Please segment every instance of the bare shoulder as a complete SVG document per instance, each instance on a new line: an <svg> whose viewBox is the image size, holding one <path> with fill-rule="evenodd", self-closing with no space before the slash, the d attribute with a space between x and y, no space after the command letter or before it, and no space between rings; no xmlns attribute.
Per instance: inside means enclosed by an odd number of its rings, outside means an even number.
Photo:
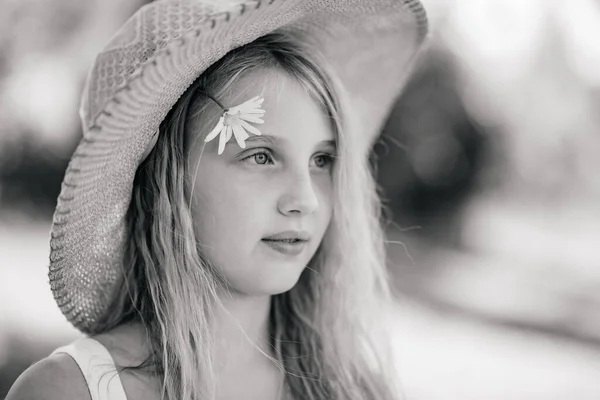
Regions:
<svg viewBox="0 0 600 400"><path fill-rule="evenodd" d="M100 334L94 335L92 338L101 343L107 350L110 354L115 364L120 368L122 367L129 368L138 366L144 362L150 355L149 345L144 327L139 323L127 323ZM148 374L140 370L133 371L125 369L119 372L119 376L124 390L128 397L152 400L161 398L161 380L151 374Z"/></svg>
<svg viewBox="0 0 600 400"><path fill-rule="evenodd" d="M75 362L69 355L60 353L52 355L32 365L19 376L8 393L6 400L36 400L40 399L55 400L61 399L90 400L91 398L84 378Z"/></svg>

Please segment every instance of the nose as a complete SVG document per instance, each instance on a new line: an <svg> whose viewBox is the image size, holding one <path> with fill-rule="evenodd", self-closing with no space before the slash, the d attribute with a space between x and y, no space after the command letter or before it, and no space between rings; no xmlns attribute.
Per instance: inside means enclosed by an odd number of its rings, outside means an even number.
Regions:
<svg viewBox="0 0 600 400"><path fill-rule="evenodd" d="M318 206L318 199L312 183L310 173L297 174L291 178L288 178L286 184L286 189L279 198L278 205L279 212L284 215L294 215L292 214L308 215L314 212Z"/></svg>

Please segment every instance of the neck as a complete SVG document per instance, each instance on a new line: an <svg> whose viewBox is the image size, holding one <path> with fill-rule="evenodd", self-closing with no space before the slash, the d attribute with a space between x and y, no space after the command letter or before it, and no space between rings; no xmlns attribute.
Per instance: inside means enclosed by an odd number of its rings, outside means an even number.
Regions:
<svg viewBox="0 0 600 400"><path fill-rule="evenodd" d="M269 339L269 316L271 301L271 296L245 296L237 294L224 294L220 296L221 304L214 312L214 320L216 336L214 356L217 364L217 370L225 375L246 369L250 366L262 366L272 364L263 353L271 355ZM146 337L145 329L141 323L137 321L125 324L114 331L123 331L136 338ZM137 350L140 355L140 362L150 354L149 344ZM133 344L140 342L135 340L124 347L133 348Z"/></svg>
<svg viewBox="0 0 600 400"><path fill-rule="evenodd" d="M218 333L215 352L218 368L224 370L230 370L234 368L241 368L245 365L254 364L261 361L264 363L267 359L263 353L270 354L268 325L271 300L270 296L245 296L232 293L221 297L222 306L215 311L215 328Z"/></svg>

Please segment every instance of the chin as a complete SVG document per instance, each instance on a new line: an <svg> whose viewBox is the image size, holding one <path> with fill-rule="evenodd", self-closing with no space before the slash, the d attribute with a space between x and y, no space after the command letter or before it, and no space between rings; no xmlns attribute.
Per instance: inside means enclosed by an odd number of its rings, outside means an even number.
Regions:
<svg viewBox="0 0 600 400"><path fill-rule="evenodd" d="M240 285L239 290L241 292L251 296L263 296L268 295L270 296L280 294L291 290L297 283L299 279L301 271L294 273L275 273L271 274L266 277L263 274L262 279L257 279L258 276L253 278L250 286L247 281L245 285Z"/></svg>
<svg viewBox="0 0 600 400"><path fill-rule="evenodd" d="M284 293L290 290L294 287L298 280L295 280L293 284L277 288L273 288L273 290L271 290L269 294L272 296Z"/></svg>
<svg viewBox="0 0 600 400"><path fill-rule="evenodd" d="M286 292L290 290L295 286L299 279L294 279L293 281L289 281L285 282L284 281L271 284L266 287L263 287L263 293L267 295L277 295Z"/></svg>

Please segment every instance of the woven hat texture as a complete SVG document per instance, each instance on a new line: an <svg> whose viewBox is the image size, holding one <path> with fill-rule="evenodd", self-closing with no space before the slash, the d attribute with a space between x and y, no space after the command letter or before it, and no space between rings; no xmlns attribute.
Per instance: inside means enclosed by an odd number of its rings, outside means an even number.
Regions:
<svg viewBox="0 0 600 400"><path fill-rule="evenodd" d="M146 153L161 122L178 99L200 74L230 51L278 29L295 31L314 52L325 58L348 96L348 106L367 141L377 136L407 77L411 65L427 34L427 17L419 0L248 0L243 2L188 0L158 0L139 9L112 38L95 60L83 91L80 112L84 133L66 171L51 228L49 278L54 297L62 312L75 327L86 333L94 333L98 319L106 310L110 294L119 275L126 236L125 215L130 202L135 172Z"/></svg>

